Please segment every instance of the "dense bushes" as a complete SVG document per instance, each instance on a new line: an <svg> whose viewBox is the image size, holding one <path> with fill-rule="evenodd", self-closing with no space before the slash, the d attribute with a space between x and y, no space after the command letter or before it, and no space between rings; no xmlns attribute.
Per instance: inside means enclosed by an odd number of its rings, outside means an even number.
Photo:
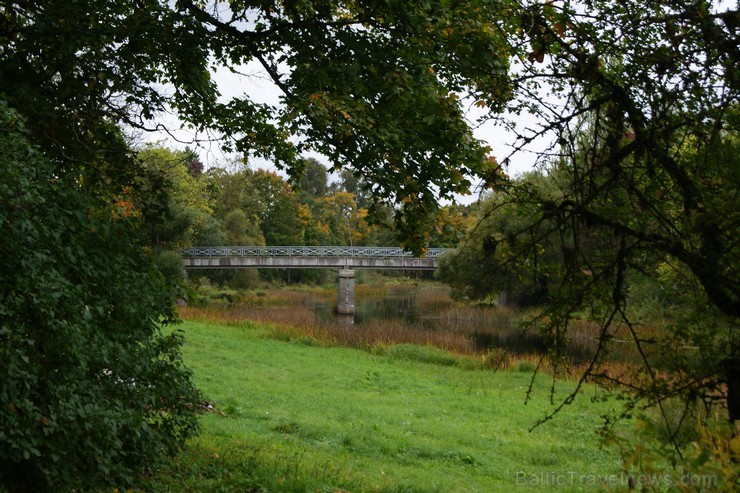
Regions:
<svg viewBox="0 0 740 493"><path fill-rule="evenodd" d="M114 214L108 201L83 190L77 175L61 170L28 143L19 115L0 104L0 226L0 251L3 261L0 277L0 482L13 491L52 491L126 484L160 455L176 451L196 430L197 392L180 357L181 335L160 330L173 319L171 294L150 258L131 240L133 233L125 214Z"/></svg>

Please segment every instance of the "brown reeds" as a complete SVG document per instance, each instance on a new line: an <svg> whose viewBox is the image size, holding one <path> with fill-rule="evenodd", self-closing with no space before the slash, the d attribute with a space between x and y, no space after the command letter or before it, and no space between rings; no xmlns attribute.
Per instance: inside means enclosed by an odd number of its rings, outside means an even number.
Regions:
<svg viewBox="0 0 740 493"><path fill-rule="evenodd" d="M574 321L567 346L558 353L564 356L554 364L545 356L552 351L547 337L534 328L525 328L525 322L536 314L515 309L489 306L473 306L455 302L444 289L416 289L414 303L417 313L423 313L412 324L400 319L376 319L357 325L339 323L328 312L326 317L320 317L311 305L318 303L328 307L337 294L333 289L276 289L243 294L230 306L215 304L199 307L188 306L180 307L180 316L184 319L204 321L210 323L232 324L250 320L268 325L274 336L286 340L310 339L320 344L352 347L370 351L399 344L410 344L435 347L463 356L479 358L482 365L491 350L505 353L501 369L536 368L563 378L578 378L585 370L597 346L600 329L597 323L584 320ZM621 380L634 374L634 366L630 361L630 343L627 332L616 330L615 337L614 359L600 363L599 371ZM405 287L394 285L389 287L357 285L356 299L380 299ZM655 331L656 335L660 328L645 328L645 331Z"/></svg>

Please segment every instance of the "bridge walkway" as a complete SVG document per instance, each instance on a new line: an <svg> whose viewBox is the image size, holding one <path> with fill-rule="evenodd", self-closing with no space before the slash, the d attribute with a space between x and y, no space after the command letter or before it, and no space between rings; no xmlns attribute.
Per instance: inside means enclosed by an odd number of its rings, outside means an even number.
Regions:
<svg viewBox="0 0 740 493"><path fill-rule="evenodd" d="M428 249L424 257L416 257L399 247L308 246L271 246L267 247L257 246L198 246L179 251L186 269L270 268L335 269L386 269L409 270L435 270L438 266L438 260L448 249Z"/></svg>

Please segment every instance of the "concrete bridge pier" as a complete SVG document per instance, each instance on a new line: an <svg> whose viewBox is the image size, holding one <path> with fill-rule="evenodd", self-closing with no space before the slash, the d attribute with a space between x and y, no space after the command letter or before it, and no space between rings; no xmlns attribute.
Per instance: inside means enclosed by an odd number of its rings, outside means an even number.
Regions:
<svg viewBox="0 0 740 493"><path fill-rule="evenodd" d="M340 269L338 275L338 296L337 313L343 315L354 315L355 311L354 296L355 274L353 269Z"/></svg>

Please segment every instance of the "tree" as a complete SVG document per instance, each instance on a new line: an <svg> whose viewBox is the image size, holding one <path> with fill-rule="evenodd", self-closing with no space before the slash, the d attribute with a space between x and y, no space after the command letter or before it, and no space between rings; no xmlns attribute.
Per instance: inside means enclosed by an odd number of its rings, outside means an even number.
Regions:
<svg viewBox="0 0 740 493"><path fill-rule="evenodd" d="M132 198L141 217L141 228L148 236L144 241L155 248L173 250L193 245L193 239L209 236L201 230L211 227L212 220L203 225L203 218L213 215L206 180L195 177L191 171L194 159L190 151L174 151L165 147L149 145L137 151L137 159L141 160L146 174L140 179L140 193ZM201 244L222 244L218 242Z"/></svg>
<svg viewBox="0 0 740 493"><path fill-rule="evenodd" d="M226 244L235 246L264 245L265 241L258 225L248 219L247 214L240 209L235 209L226 215L223 221L223 227L226 234ZM257 271L253 269L241 269L236 272L219 272L220 277L225 277L230 274L232 276L229 282L230 286L239 289L254 288L258 283L259 279L259 275Z"/></svg>
<svg viewBox="0 0 740 493"><path fill-rule="evenodd" d="M271 205L262 224L262 229L265 239L266 244L271 245L299 245L304 244L306 226L310 221L310 211L307 207L300 204L294 194L291 192L278 195L274 197L274 201Z"/></svg>
<svg viewBox="0 0 740 493"><path fill-rule="evenodd" d="M326 168L318 160L311 158L303 160L304 171L302 173L299 190L303 195L314 200L326 196L328 192L328 173Z"/></svg>
<svg viewBox="0 0 740 493"><path fill-rule="evenodd" d="M455 3L416 1L337 3L324 0L307 3L265 3L221 2L216 10L199 1L79 0L62 4L49 1L13 4L4 7L0 85L13 108L26 108L30 128L51 150L80 159L116 149L117 123L145 131L160 127L153 120L160 111L174 111L185 122L224 139L225 146L246 156L268 157L298 180L302 170L300 153L314 150L331 158L333 169L350 168L372 186L366 191L377 201L391 204L400 241L419 252L438 200L469 189L471 176L488 176L487 148L471 134L457 93L467 89L487 100L489 107L501 108L510 93L505 35L477 1ZM253 101L248 94L229 99L221 98L210 75L213 64L239 72L249 61L259 63L283 93L281 106L275 107ZM124 168L108 167L99 178L105 182L114 174L121 184L129 179Z"/></svg>
<svg viewBox="0 0 740 493"><path fill-rule="evenodd" d="M358 208L352 193L338 191L319 201L320 208L317 219L320 229L325 230L326 244L335 245L355 245L359 246L372 244L372 235L375 229L366 222L367 210Z"/></svg>
<svg viewBox="0 0 740 493"><path fill-rule="evenodd" d="M38 148L27 142L30 135L18 113L0 102L0 151L4 157L0 166L0 251L6 260L0 274L0 483L12 491L53 491L131 483L147 464L156 464L164 454L174 453L197 430L195 411L199 397L180 358L181 333L161 330L175 319L170 291L149 257L136 243L135 210L130 202L91 195L80 183L79 174L65 173Z"/></svg>
<svg viewBox="0 0 740 493"><path fill-rule="evenodd" d="M349 129L370 141L358 166L369 172L388 154L396 167L378 183L398 199L410 197L404 216L412 219L416 208L433 206L432 182L437 181L442 192L465 184L456 168L478 170L481 150L462 121L461 112L438 79L429 74L421 87L411 77L429 67L424 60L405 65L409 40L389 43L390 25L383 20L385 11L364 13L365 6L352 6L351 23L340 20L348 11L332 2L319 2L311 12L293 3L252 7L230 1L230 21L210 14L203 3L148 0L78 0L3 3L0 10L0 98L3 102L3 166L2 249L10 260L2 272L0 307L3 360L0 457L2 481L14 490L50 490L125 484L165 452L173 452L195 429L196 394L179 358L180 336L161 335L159 322L172 320L172 298L140 241L139 218L153 209L136 207L146 173L124 138L122 128L151 129L157 112L173 110L186 122L232 137L241 152L268 156L293 170L303 147L336 148L336 155L355 156L357 150L328 143ZM385 59L397 68L374 73L370 88L388 74L393 77L375 92L391 96L408 121L395 128L391 112L385 111L383 124L368 122L377 105L369 91L353 115L337 106L352 103L346 85L318 88L309 64L319 61L327 76L343 70L361 86L365 84L355 65L343 63L353 57L352 50L337 50L337 36L358 42L354 49L364 57ZM210 77L212 60L236 68L252 59L260 61L286 91L286 108L278 110L243 99L222 102ZM437 122L422 122L416 100L435 110ZM164 183L149 179L148 197L157 197ZM293 66L293 77L275 75L277 66ZM403 181L424 168L419 185ZM301 147L292 143L291 133L303 134ZM331 55L327 62L310 59L323 52ZM414 127L424 139L404 137ZM429 149L437 150L434 161L425 159ZM201 230L213 234L221 229L213 227ZM315 124L316 133L301 127ZM279 57L293 57L278 65Z"/></svg>
<svg viewBox="0 0 740 493"><path fill-rule="evenodd" d="M188 43L188 27L158 2L79 1L65 2L5 2L0 9L0 102L2 154L0 191L2 235L0 250L9 258L0 275L0 336L2 343L0 481L12 491L51 491L128 485L148 467L157 465L163 455L175 453L196 430L197 394L179 353L183 335L162 330L162 326L174 320L172 295L139 240L143 235L136 225L142 212L135 202L148 175L129 147L120 126L126 123L138 126L168 101L153 83L170 81L186 92L210 91L197 72L208 73L200 45ZM161 184L155 179L147 193L154 198L161 193ZM180 104L194 95L176 97ZM179 53L175 58L169 48L176 47ZM167 75L160 68L169 64Z"/></svg>
<svg viewBox="0 0 740 493"><path fill-rule="evenodd" d="M199 129L209 128L243 155L267 157L296 177L300 175L300 153L311 150L325 154L337 168L351 167L373 187L368 191L376 199L392 202L401 240L411 248L422 248L425 220L436 207L436 199L465 191L470 185L469 175L487 175L486 148L473 137L455 92L468 87L491 98L489 104L499 107L509 92L505 38L476 2L435 2L409 1L338 3L324 0L308 3L265 3L221 2L216 10L201 2L82 0L68 3L40 2L9 5L1 34L9 49L4 51L0 83L14 107L29 103L31 128L57 149L76 141L100 119L146 129L157 126L150 122L158 111L171 110ZM280 108L254 102L247 94L227 100L220 99L209 73L212 63L238 71L251 60L259 63L283 92ZM95 152L82 141L79 151ZM95 135L102 139L105 132L95 126ZM54 31L54 40L44 35Z"/></svg>
<svg viewBox="0 0 740 493"><path fill-rule="evenodd" d="M370 185L361 181L350 169L343 169L339 174L339 183L333 184L336 190L352 193L358 206L362 208L368 208L371 203L367 195L367 191L370 187Z"/></svg>
<svg viewBox="0 0 740 493"><path fill-rule="evenodd" d="M698 399L709 408L719 404L732 422L740 419L740 348L736 331L740 307L738 277L738 139L738 12L732 9L719 10L709 2L665 1L657 2L595 2L520 4L516 21L521 29L510 31L520 66L515 82L517 92L510 108L535 114L542 125L528 133L522 130L517 148L521 149L540 136L551 136L552 144L541 156L540 163L560 189L557 195L533 192L515 181L499 187L513 207L532 209L531 220L508 238L489 235L489 249L504 254L510 260L523 259L542 241L554 241L567 253L561 270L550 280L549 301L544 320L554 342L566 339L575 314L586 314L600 326L599 344L580 383L592 379L631 390L628 411L639 404L664 409L664 402L678 398L688 411ZM663 337L648 337L631 309L630 282L638 273L664 284L669 279L683 279L683 285L692 287ZM619 329L627 332L643 357L639 373L626 380L601 366ZM676 425L669 425L668 436L677 437Z"/></svg>
<svg viewBox="0 0 740 493"><path fill-rule="evenodd" d="M297 192L303 214L305 219L303 245L315 245L332 244L328 241L329 235L326 226L320 222L321 206L325 197L329 194L328 173L326 168L314 158L304 160L303 165L305 166Z"/></svg>
<svg viewBox="0 0 740 493"><path fill-rule="evenodd" d="M434 222L434 228L431 230L428 242L428 246L432 248L455 248L472 225L473 221L473 217L470 210L475 208L470 206L447 205L440 208L435 215Z"/></svg>
<svg viewBox="0 0 740 493"><path fill-rule="evenodd" d="M258 226L249 220L245 212L240 209L235 209L226 215L223 221L223 227L226 234L226 243L229 245L239 246L240 245L264 245L265 243Z"/></svg>
<svg viewBox="0 0 740 493"><path fill-rule="evenodd" d="M199 169L190 150L180 151L153 145L148 145L136 151L136 158L141 161L143 173L137 180L138 192L128 196L136 211L138 226L144 244L155 251L155 259L158 266L165 268L170 279L185 278L184 268L176 268L179 249L195 245L208 246L225 245L228 241L225 228L213 213L213 191L209 189L209 180L200 173L193 173L193 169Z"/></svg>
<svg viewBox="0 0 740 493"><path fill-rule="evenodd" d="M442 257L438 277L452 287L454 296L472 300L495 301L499 305L510 303L522 306L537 306L546 301L549 288L564 264L567 250L550 235L553 228L558 229L556 222L546 220L536 221L539 207L536 202L528 203L522 199L514 203L506 192L500 191L491 193L480 205L473 224L466 231L462 246L456 255ZM530 196L556 198L559 194L556 182L551 178L535 171L511 180L522 194L526 189ZM448 247L458 247L459 242Z"/></svg>

